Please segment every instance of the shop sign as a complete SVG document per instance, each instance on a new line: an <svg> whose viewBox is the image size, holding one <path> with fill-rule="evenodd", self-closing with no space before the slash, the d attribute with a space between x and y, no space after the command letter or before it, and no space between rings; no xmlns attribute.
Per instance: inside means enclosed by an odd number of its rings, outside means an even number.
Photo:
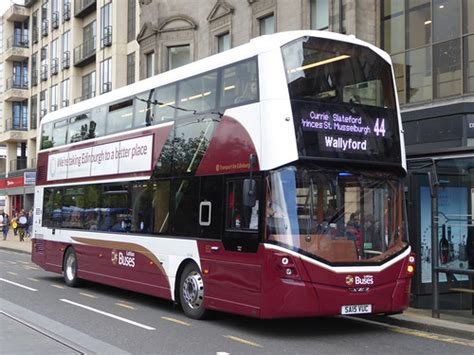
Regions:
<svg viewBox="0 0 474 355"><path fill-rule="evenodd" d="M467 136L469 138L474 138L474 115L467 115L466 118L466 122L467 128L466 126Z"/></svg>
<svg viewBox="0 0 474 355"><path fill-rule="evenodd" d="M36 172L25 172L24 175L24 185L35 185L36 177Z"/></svg>
<svg viewBox="0 0 474 355"><path fill-rule="evenodd" d="M0 189L22 187L24 186L24 178L23 176L19 176L21 177L8 178L1 180L0 181Z"/></svg>

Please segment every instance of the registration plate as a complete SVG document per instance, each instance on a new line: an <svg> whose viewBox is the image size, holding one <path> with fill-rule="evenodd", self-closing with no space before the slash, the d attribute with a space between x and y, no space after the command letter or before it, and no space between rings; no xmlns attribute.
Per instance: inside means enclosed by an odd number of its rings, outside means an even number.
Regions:
<svg viewBox="0 0 474 355"><path fill-rule="evenodd" d="M345 315L356 314L362 314L371 313L372 311L372 305L370 304L366 304L364 305L345 305L341 307L341 314Z"/></svg>

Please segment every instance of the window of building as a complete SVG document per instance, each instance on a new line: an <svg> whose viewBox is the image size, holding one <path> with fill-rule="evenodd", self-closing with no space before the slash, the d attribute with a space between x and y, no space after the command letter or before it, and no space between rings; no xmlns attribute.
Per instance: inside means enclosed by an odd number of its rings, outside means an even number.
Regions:
<svg viewBox="0 0 474 355"><path fill-rule="evenodd" d="M43 36L46 36L48 33L48 2L46 1L42 3L41 10L41 31Z"/></svg>
<svg viewBox="0 0 474 355"><path fill-rule="evenodd" d="M136 1L134 0L128 0L128 11L127 16L128 14L127 31L127 41L130 42L134 40L135 40L135 34L136 28L135 30L136 24Z"/></svg>
<svg viewBox="0 0 474 355"><path fill-rule="evenodd" d="M38 84L38 70L37 61L38 53L36 52L32 54L31 59L31 71L32 81L32 85L35 86Z"/></svg>
<svg viewBox="0 0 474 355"><path fill-rule="evenodd" d="M14 28L13 45L16 47L22 47L27 48L29 44L29 35L28 20L21 22L14 22Z"/></svg>
<svg viewBox="0 0 474 355"><path fill-rule="evenodd" d="M474 33L474 2L470 0L463 0L463 7L462 11L463 19L463 33L466 34L470 33Z"/></svg>
<svg viewBox="0 0 474 355"><path fill-rule="evenodd" d="M407 37L407 48L416 48L431 43L431 27L432 23L431 14L431 7L430 0L408 0L407 17L407 27L406 31Z"/></svg>
<svg viewBox="0 0 474 355"><path fill-rule="evenodd" d="M26 100L22 102L12 102L12 129L21 130L26 130L27 128L28 112L28 101Z"/></svg>
<svg viewBox="0 0 474 355"><path fill-rule="evenodd" d="M45 47L42 47L40 52L41 66L41 80L47 80L48 74L48 46L43 46Z"/></svg>
<svg viewBox="0 0 474 355"><path fill-rule="evenodd" d="M459 38L461 30L461 17L459 16L461 9L461 2L459 1L433 0L433 42L437 42L444 41L455 38Z"/></svg>
<svg viewBox="0 0 474 355"><path fill-rule="evenodd" d="M432 83L431 60L431 47L426 47L407 52L406 60L407 72L407 102L418 102L432 99Z"/></svg>
<svg viewBox="0 0 474 355"><path fill-rule="evenodd" d="M259 19L259 23L260 35L264 35L271 34L275 33L275 18L273 14L270 15L265 17L263 17Z"/></svg>
<svg viewBox="0 0 474 355"><path fill-rule="evenodd" d="M105 93L111 91L112 89L112 70L111 66L112 64L112 60L113 59L109 58L100 63L100 87L101 93Z"/></svg>
<svg viewBox="0 0 474 355"><path fill-rule="evenodd" d="M31 98L30 111L30 129L36 129L37 127L37 119L38 101L38 97L37 95L33 95Z"/></svg>
<svg viewBox="0 0 474 355"><path fill-rule="evenodd" d="M155 75L155 52L152 52L145 55L146 57L146 78L148 78L154 75Z"/></svg>
<svg viewBox="0 0 474 355"><path fill-rule="evenodd" d="M127 85L131 84L135 82L135 52L134 52L127 55Z"/></svg>
<svg viewBox="0 0 474 355"><path fill-rule="evenodd" d="M311 29L318 30L327 30L329 27L329 0L311 0L310 4L311 24Z"/></svg>
<svg viewBox="0 0 474 355"><path fill-rule="evenodd" d="M441 98L461 94L462 89L461 62L461 43L460 38L434 45L433 50L433 65L436 70L434 70L434 84L435 98Z"/></svg>
<svg viewBox="0 0 474 355"><path fill-rule="evenodd" d="M82 77L82 95L81 99L84 100L94 97L96 93L96 75L95 71L92 72Z"/></svg>
<svg viewBox="0 0 474 355"><path fill-rule="evenodd" d="M59 13L58 0L51 0L51 17L52 29L55 29L59 27Z"/></svg>
<svg viewBox="0 0 474 355"><path fill-rule="evenodd" d="M168 70L174 69L189 63L191 62L191 58L190 45L184 45L180 46L168 47Z"/></svg>
<svg viewBox="0 0 474 355"><path fill-rule="evenodd" d="M224 33L226 34L219 35L217 39L218 51L218 53L225 51L231 48L230 39L230 34L228 33Z"/></svg>
<svg viewBox="0 0 474 355"><path fill-rule="evenodd" d="M467 36L463 38L463 48L464 78L464 93L474 93L474 35Z"/></svg>
<svg viewBox="0 0 474 355"><path fill-rule="evenodd" d="M59 69L58 47L58 39L56 39L51 42L50 50L51 56L51 75L57 74Z"/></svg>
<svg viewBox="0 0 474 355"><path fill-rule="evenodd" d="M50 111L52 112L57 110L58 108L58 89L57 85L53 85L50 89Z"/></svg>
<svg viewBox="0 0 474 355"><path fill-rule="evenodd" d="M16 62L13 62L12 72L13 76L12 85L13 88L19 88L23 89L28 88L28 61L18 62L14 61Z"/></svg>
<svg viewBox="0 0 474 355"><path fill-rule="evenodd" d="M96 48L96 21L93 21L83 28L83 55L82 57L84 58L95 52Z"/></svg>
<svg viewBox="0 0 474 355"><path fill-rule="evenodd" d="M394 0L384 0L384 9L383 7L384 15L383 19L384 49L390 53L396 53L405 50L405 8L404 1Z"/></svg>
<svg viewBox="0 0 474 355"><path fill-rule="evenodd" d="M400 104L405 104L406 100L405 89L405 55L403 52L402 54L394 55L392 57L392 61L393 65L398 96Z"/></svg>
<svg viewBox="0 0 474 355"><path fill-rule="evenodd" d="M48 90L44 90L40 92L40 119L41 119L45 116L47 112L46 99L46 91Z"/></svg>
<svg viewBox="0 0 474 355"><path fill-rule="evenodd" d="M108 3L101 8L101 20L102 24L101 29L101 48L108 46L112 44L112 3Z"/></svg>
<svg viewBox="0 0 474 355"><path fill-rule="evenodd" d="M63 33L61 41L62 41L62 69L66 69L70 67L70 31L67 31Z"/></svg>
<svg viewBox="0 0 474 355"><path fill-rule="evenodd" d="M70 79L66 79L61 82L61 105L62 107L66 107L69 106L70 102Z"/></svg>

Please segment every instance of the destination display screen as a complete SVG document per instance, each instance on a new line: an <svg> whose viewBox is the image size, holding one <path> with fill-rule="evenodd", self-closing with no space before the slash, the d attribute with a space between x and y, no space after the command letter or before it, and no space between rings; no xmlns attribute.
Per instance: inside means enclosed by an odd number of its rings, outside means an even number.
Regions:
<svg viewBox="0 0 474 355"><path fill-rule="evenodd" d="M297 135L298 145L300 156L363 160L400 163L401 159L398 123L396 110L376 107L346 105L342 104L334 105L293 101L292 103Z"/></svg>

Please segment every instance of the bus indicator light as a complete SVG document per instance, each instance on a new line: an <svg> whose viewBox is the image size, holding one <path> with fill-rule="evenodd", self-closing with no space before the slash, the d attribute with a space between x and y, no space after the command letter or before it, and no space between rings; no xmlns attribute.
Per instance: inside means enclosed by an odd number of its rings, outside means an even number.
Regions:
<svg viewBox="0 0 474 355"><path fill-rule="evenodd" d="M415 268L411 265L408 265L407 270L408 273L413 273L414 269Z"/></svg>

